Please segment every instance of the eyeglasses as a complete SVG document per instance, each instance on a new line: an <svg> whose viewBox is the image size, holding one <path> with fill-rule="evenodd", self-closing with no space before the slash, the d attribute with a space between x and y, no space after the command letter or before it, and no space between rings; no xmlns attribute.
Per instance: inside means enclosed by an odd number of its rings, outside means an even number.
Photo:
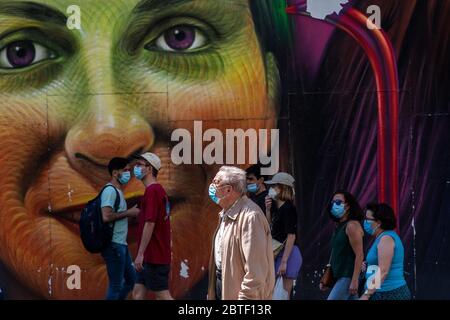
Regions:
<svg viewBox="0 0 450 320"><path fill-rule="evenodd" d="M345 202L341 200L332 200L331 203L332 205L335 204L339 206L343 203Z"/></svg>
<svg viewBox="0 0 450 320"><path fill-rule="evenodd" d="M134 165L136 166L141 167L145 166L146 167L150 166L148 164L140 163L139 162Z"/></svg>
<svg viewBox="0 0 450 320"><path fill-rule="evenodd" d="M216 190L220 188L226 187L227 186L231 186L228 184L218 185L218 183L215 183L213 180L212 184Z"/></svg>

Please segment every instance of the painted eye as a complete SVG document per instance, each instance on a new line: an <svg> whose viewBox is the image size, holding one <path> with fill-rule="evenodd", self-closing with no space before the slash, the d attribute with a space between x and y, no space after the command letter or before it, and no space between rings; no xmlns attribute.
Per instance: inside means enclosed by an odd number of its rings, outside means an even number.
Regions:
<svg viewBox="0 0 450 320"><path fill-rule="evenodd" d="M18 69L27 67L42 61L55 58L55 54L45 47L39 44L28 40L23 41L16 41L11 43L5 47L0 51L0 68L7 69Z"/></svg>
<svg viewBox="0 0 450 320"><path fill-rule="evenodd" d="M187 52L191 50L203 47L207 42L207 40L203 33L195 27L182 25L173 27L167 30L157 39L155 44L158 49L163 51L178 52Z"/></svg>

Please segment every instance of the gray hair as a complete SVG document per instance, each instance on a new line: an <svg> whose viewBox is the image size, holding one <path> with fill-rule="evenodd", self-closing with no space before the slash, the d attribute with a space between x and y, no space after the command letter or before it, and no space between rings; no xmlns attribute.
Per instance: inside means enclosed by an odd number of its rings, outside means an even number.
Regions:
<svg viewBox="0 0 450 320"><path fill-rule="evenodd" d="M246 177L246 172L239 168L231 166L222 166L216 176L223 184L227 184L231 186L234 190L242 195L246 193L247 186Z"/></svg>

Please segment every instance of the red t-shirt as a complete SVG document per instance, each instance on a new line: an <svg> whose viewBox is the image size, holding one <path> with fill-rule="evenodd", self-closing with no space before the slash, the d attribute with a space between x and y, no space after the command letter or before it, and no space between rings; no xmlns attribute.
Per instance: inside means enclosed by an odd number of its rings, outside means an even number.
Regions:
<svg viewBox="0 0 450 320"><path fill-rule="evenodd" d="M138 230L138 249L141 242L144 226L147 221L154 222L155 226L149 244L148 244L144 253L144 262L154 264L170 264L171 260L171 243L170 220L170 206L166 192L160 184L156 183L148 186L145 191L139 207L140 211L138 218L139 223Z"/></svg>

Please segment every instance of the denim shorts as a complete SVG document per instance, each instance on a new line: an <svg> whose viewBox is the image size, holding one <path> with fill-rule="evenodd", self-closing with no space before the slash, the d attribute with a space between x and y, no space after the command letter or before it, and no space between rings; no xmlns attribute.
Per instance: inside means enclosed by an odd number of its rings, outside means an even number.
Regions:
<svg viewBox="0 0 450 320"><path fill-rule="evenodd" d="M169 280L170 266L169 264L165 265L157 264L150 264L144 263L142 272L137 272L136 277L136 284L142 284L149 290L156 292L164 291L169 290Z"/></svg>

